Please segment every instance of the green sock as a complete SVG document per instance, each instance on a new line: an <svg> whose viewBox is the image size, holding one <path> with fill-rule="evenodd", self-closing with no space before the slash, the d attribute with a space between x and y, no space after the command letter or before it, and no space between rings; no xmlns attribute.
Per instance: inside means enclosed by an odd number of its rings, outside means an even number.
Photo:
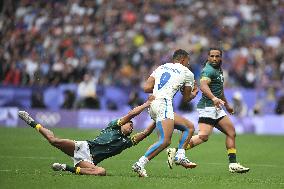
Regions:
<svg viewBox="0 0 284 189"><path fill-rule="evenodd" d="M236 163L237 162L236 159L236 149L235 148L231 148L227 150L228 152L229 162L232 163Z"/></svg>
<svg viewBox="0 0 284 189"><path fill-rule="evenodd" d="M66 165L65 171L70 171L68 172L76 173L76 167L71 167L73 166Z"/></svg>
<svg viewBox="0 0 284 189"><path fill-rule="evenodd" d="M32 121L29 125L33 128L35 128L38 123L37 123L34 121Z"/></svg>
<svg viewBox="0 0 284 189"><path fill-rule="evenodd" d="M229 160L229 162L232 163L236 163L237 162L236 159L236 154L234 153L230 153L228 154Z"/></svg>

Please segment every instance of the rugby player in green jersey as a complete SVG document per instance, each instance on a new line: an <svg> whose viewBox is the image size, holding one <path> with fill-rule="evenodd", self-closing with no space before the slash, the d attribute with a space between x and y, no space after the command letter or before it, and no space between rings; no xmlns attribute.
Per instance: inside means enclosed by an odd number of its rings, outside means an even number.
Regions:
<svg viewBox="0 0 284 189"><path fill-rule="evenodd" d="M229 171L236 173L244 173L249 171L249 168L243 166L237 162L236 157L236 149L235 140L236 134L235 129L230 119L222 108L224 106L229 114L233 114L234 112L233 108L229 104L224 94L223 84L224 82L223 74L221 66L222 62L222 51L217 48L211 48L208 54L208 61L204 67L201 74L200 85L200 89L202 92L202 97L197 105L197 109L199 113L199 117L198 124L199 130L198 134L192 137L189 144L187 148L188 149L192 148L202 143L207 141L214 127L218 129L226 135L226 146L228 154L229 160ZM175 153L175 149L171 147L168 151L168 161L174 161L171 157L171 153Z"/></svg>
<svg viewBox="0 0 284 189"><path fill-rule="evenodd" d="M130 111L124 116L122 118L111 121L106 128L102 130L98 136L93 140L80 141L76 141L68 139L62 139L55 136L52 131L35 122L33 118L25 111L19 111L19 117L23 120L29 125L39 131L41 135L48 140L51 145L59 149L66 154L71 157L74 161L74 166L70 166L65 164L55 163L52 166L53 170L58 171L67 171L78 174L87 175L99 175L103 176L107 174L104 168L97 166L97 164L106 159L115 155L120 154L124 150L133 146L137 144L145 138L152 132L156 125L153 123L142 132L136 134L130 137L133 129L133 123L131 119L140 114L145 108L149 107L151 103L155 98L153 95L150 95L146 102L140 106L135 108Z"/></svg>

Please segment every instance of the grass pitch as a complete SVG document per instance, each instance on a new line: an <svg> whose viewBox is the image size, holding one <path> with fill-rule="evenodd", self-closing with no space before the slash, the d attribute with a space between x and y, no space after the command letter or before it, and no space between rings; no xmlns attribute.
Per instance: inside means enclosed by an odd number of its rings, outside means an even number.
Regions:
<svg viewBox="0 0 284 189"><path fill-rule="evenodd" d="M109 188L114 189L119 188L123 189L152 188L158 189L167 188L173 189L192 188L196 188L200 189L207 188L229 189L238 188L247 189L276 188L274 189L284 188L284 136L266 136L242 135L237 137L238 155L238 160L243 164L251 168L250 172L246 174L233 174L228 172L228 166L226 153L224 142L225 137L222 135L213 134L208 142L186 152L188 157L193 161L198 163L198 167L192 170L187 170L181 167L176 166L171 171L167 166L166 161L167 155L163 152L149 163L146 168L149 178L138 178L136 174L132 172L131 166L157 138L155 133L138 145L123 152L117 156L104 161L99 165L106 168L108 176L104 177L86 176L75 175L65 172L53 172L50 167L52 163L56 162L65 163L72 165L72 160L61 152L53 147L38 133L34 129L28 128L0 128L0 189L13 188L77 188ZM52 129L57 136L64 138L79 140L92 139L99 133L94 130L62 129ZM178 135L174 134L172 145L177 144Z"/></svg>

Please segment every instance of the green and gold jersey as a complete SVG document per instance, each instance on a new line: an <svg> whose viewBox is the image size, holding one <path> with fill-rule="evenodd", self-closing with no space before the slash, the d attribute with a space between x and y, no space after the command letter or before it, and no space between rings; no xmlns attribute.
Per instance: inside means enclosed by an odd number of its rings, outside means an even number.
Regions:
<svg viewBox="0 0 284 189"><path fill-rule="evenodd" d="M118 154L122 152L124 150L134 145L130 137L126 136L121 132L121 128L120 121L118 118L117 120L111 121L106 128L102 130L98 136L93 140L87 140L93 160L94 163L97 164L103 160Z"/></svg>
<svg viewBox="0 0 284 189"><path fill-rule="evenodd" d="M210 80L209 87L212 93L218 98L222 98L223 90L223 86L224 80L223 73L221 68L215 68L208 62L207 62L201 73L201 79L206 79ZM203 94L197 105L198 110L199 109L202 109L206 107L213 107L214 105L213 101Z"/></svg>

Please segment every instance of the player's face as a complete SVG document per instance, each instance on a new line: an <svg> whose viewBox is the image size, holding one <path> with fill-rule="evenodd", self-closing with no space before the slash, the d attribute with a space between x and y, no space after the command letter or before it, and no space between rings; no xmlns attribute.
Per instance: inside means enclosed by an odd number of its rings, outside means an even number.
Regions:
<svg viewBox="0 0 284 189"><path fill-rule="evenodd" d="M133 129L133 123L131 122L129 122L125 124L121 127L121 130L123 134L128 136L129 135L132 133Z"/></svg>
<svg viewBox="0 0 284 189"><path fill-rule="evenodd" d="M221 52L218 50L211 50L209 53L208 57L208 61L212 63L214 67L215 66L219 66L221 62L222 57L221 56Z"/></svg>
<svg viewBox="0 0 284 189"><path fill-rule="evenodd" d="M187 68L189 65L190 60L189 56L185 57L181 60L182 65L186 66Z"/></svg>

